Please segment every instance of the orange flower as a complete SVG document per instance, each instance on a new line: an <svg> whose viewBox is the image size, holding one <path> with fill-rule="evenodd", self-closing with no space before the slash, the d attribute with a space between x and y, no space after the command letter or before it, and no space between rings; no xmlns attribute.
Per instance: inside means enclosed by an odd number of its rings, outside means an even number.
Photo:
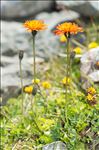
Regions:
<svg viewBox="0 0 99 150"><path fill-rule="evenodd" d="M39 20L29 20L24 23L24 27L28 29L27 30L31 32L34 31L45 30L47 27L46 23L45 25L43 21Z"/></svg>
<svg viewBox="0 0 99 150"><path fill-rule="evenodd" d="M76 24L74 23L68 22L64 22L66 23L63 23L57 26L55 31L53 32L57 35L66 34L64 35L73 34L77 34L79 32L83 32L83 29Z"/></svg>

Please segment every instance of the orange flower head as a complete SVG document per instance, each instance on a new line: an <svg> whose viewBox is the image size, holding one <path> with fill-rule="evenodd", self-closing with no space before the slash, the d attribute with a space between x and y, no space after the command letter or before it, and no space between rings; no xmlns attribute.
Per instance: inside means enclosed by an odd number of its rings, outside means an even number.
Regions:
<svg viewBox="0 0 99 150"><path fill-rule="evenodd" d="M47 27L46 23L45 25L44 22L41 20L29 20L24 23L24 27L28 29L27 30L31 32L36 31L45 30Z"/></svg>
<svg viewBox="0 0 99 150"><path fill-rule="evenodd" d="M64 22L66 23L63 23L57 26L55 31L53 32L57 35L59 35L64 34L68 36L70 34L77 34L79 32L83 32L83 29L76 24L74 23L68 22Z"/></svg>

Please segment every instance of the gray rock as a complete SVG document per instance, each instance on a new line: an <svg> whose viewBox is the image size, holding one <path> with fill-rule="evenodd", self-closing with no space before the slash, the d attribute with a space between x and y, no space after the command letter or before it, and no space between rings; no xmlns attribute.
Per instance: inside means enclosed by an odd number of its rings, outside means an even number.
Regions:
<svg viewBox="0 0 99 150"><path fill-rule="evenodd" d="M19 61L18 56L10 57L6 56L2 56L1 59L1 69L0 67L1 71L1 89L0 89L3 100L6 101L6 99L13 97L19 94L20 88L21 88L20 81L19 63ZM32 66L33 62L33 58L29 57L28 58L25 54L24 57L22 61L22 65L23 79L23 85L31 84L32 82L33 77ZM36 60L36 62L37 70L41 70L39 69L38 69L40 64L41 64L45 61L43 60L45 59L37 57ZM12 91L12 95L11 93Z"/></svg>
<svg viewBox="0 0 99 150"><path fill-rule="evenodd" d="M97 16L99 16L99 1L91 1L89 0L85 1L87 0L79 1L69 1L71 0L66 1L62 1L56 0L57 4L58 5L62 5L68 7L73 10L76 11L85 16L94 16L92 15Z"/></svg>
<svg viewBox="0 0 99 150"><path fill-rule="evenodd" d="M1 87L1 91L3 91L3 95L7 95L7 93L5 92L9 91L8 87L9 88L13 86L19 88L20 88L19 62L18 57L19 50L24 50L24 57L22 61L22 66L24 77L24 85L31 83L32 78L32 46L33 48L32 41L32 35L25 30L22 24L22 23L13 22L1 21L1 35L2 37L0 42L1 46L1 66L2 70L1 77L2 82ZM57 24L63 21L72 20L74 20L79 17L78 13L77 13L70 11L62 11L64 12L54 13L42 13L36 17L39 19L45 20L45 24L46 22L48 25L48 30L42 31L37 34L36 39L36 59L37 67L39 67L38 64L41 64L45 61L43 60L48 60L48 58L57 53L60 51L61 47L59 42L57 39L58 37L56 36L51 32L56 25ZM41 69L38 68L38 70L43 70L47 67L43 66L45 67ZM8 97L12 95L10 93L10 95Z"/></svg>
<svg viewBox="0 0 99 150"><path fill-rule="evenodd" d="M36 57L35 62L36 60L36 64L40 64L44 63L44 59L42 58ZM33 65L33 58L32 57L28 59L28 63L31 65Z"/></svg>
<svg viewBox="0 0 99 150"><path fill-rule="evenodd" d="M94 71L94 72L89 74L89 77L92 81L96 83L99 82L99 71Z"/></svg>
<svg viewBox="0 0 99 150"><path fill-rule="evenodd" d="M43 150L67 150L66 146L63 142L59 141L55 142L53 142L53 143L45 145L42 149Z"/></svg>
<svg viewBox="0 0 99 150"><path fill-rule="evenodd" d="M2 98L2 102L1 100L0 105L5 105L7 100L10 98L17 97L20 93L20 89L16 86L10 86L6 87L6 88L2 90L0 89L1 96Z"/></svg>
<svg viewBox="0 0 99 150"><path fill-rule="evenodd" d="M12 22L1 21L1 38L2 36L0 43L1 41L1 54L7 56L13 56L17 54L18 54L18 50L22 50L26 51L28 50L29 52L30 48L30 43L28 37L29 37L27 32L25 32L25 30L23 26L22 27L22 23Z"/></svg>
<svg viewBox="0 0 99 150"><path fill-rule="evenodd" d="M79 13L78 13L74 11L68 10L64 10L57 13L57 12L48 13L44 12L37 15L36 18L39 19L45 20L46 24L48 24L48 28L47 31L51 31L56 25L65 21L69 21L67 20L71 21L69 20L74 20L80 17Z"/></svg>
<svg viewBox="0 0 99 150"><path fill-rule="evenodd" d="M32 45L32 41L30 41L32 38L31 34L26 31L25 30L21 23L14 22L10 22L2 21L1 24L1 37L2 37L0 42L1 46L1 64L0 62L1 68L1 91L2 97L4 100L9 98L15 95L18 94L18 89L20 89L20 82L19 67L19 63L18 56L19 50L24 50L25 54L24 53L24 58L22 61L22 66L24 78L24 85L31 83L31 81L33 78L31 66L32 66ZM38 34L36 42L36 53L38 57L37 56L36 63L38 64L42 62L43 62L45 56L47 56L47 54L48 50L44 55L44 44L42 44L43 38L38 38L43 36L41 32L40 35ZM14 89L12 93L11 95L12 88L13 89ZM40 58L40 55L42 55L42 58ZM40 52L38 51L41 49L42 49ZM42 46L42 47L40 46L41 44ZM11 87L16 87L14 88ZM40 39L42 40L39 40Z"/></svg>
<svg viewBox="0 0 99 150"><path fill-rule="evenodd" d="M99 61L99 47L95 48L94 48L82 55L81 62L81 75L83 84L83 88L86 89L92 82L97 83L99 82L99 71L95 66L96 62Z"/></svg>
<svg viewBox="0 0 99 150"><path fill-rule="evenodd" d="M41 49L45 49L45 51L44 52L47 57L51 57L53 53L53 57L55 53L56 54L62 50L62 47L60 45L59 40L58 42L59 37L54 35L53 32L53 31L57 24L58 26L58 24L63 22L66 21L72 21L80 17L81 16L77 13L73 11L68 10L64 10L64 11L57 12L47 13L45 12L41 13L35 17L37 18L35 19L41 19L45 21L48 26L48 29L44 32L42 33L44 34L39 34L38 42L39 42L39 38L44 40L40 43ZM49 51L50 53L47 52Z"/></svg>
<svg viewBox="0 0 99 150"><path fill-rule="evenodd" d="M15 22L11 22L1 21L1 37L2 37L0 42L1 46L1 55L5 56L9 56L11 57L17 55L18 55L18 51L20 50L24 50L24 52L25 52L27 56L31 56L32 52L33 45L32 44L32 34L27 32L25 28L24 28L22 23ZM47 41L46 32L40 32L42 33L38 33L36 39L36 54L40 57L41 54L41 57L45 57L47 56L45 52L44 52L44 48L46 50L48 46L48 44L46 48L45 38ZM45 34L42 34L43 33ZM44 54L45 53L45 56Z"/></svg>
<svg viewBox="0 0 99 150"><path fill-rule="evenodd" d="M1 21L1 37L2 37L0 42L1 48L1 55L8 56L12 57L13 56L17 55L19 50L24 50L27 56L31 56L32 52L32 46L33 48L32 41L32 35L25 30L22 24L23 23L11 22ZM39 57L41 53L41 57L47 57L48 53L48 49L50 51L49 45L50 41L48 40L50 37L51 42L53 40L52 36L48 36L48 32L44 31L42 31L38 33L36 37L36 53Z"/></svg>
<svg viewBox="0 0 99 150"><path fill-rule="evenodd" d="M40 1L19 1L15 0L17 1L2 1L1 4L1 18L6 19L10 19L23 18L29 16L33 16L38 13L42 11L52 9L50 8L54 5L54 1L53 0L47 1L42 1L44 0Z"/></svg>
<svg viewBox="0 0 99 150"><path fill-rule="evenodd" d="M0 42L1 46L1 54L7 56L13 56L17 54L18 54L18 50L24 50L28 56L31 56L32 44L32 35L25 30L27 29L24 28L22 23L12 22L1 21L1 37L2 37ZM41 57L49 57L48 51L52 52L58 49L59 44L56 40L57 37L53 34L52 35L51 31L58 23L69 20L74 20L78 18L79 16L79 14L72 11L64 11L57 13L58 12L52 13L42 13L35 18L37 19L41 19L45 21L48 25L48 29L44 31L42 31L37 34L36 41L36 53L39 57L41 53ZM50 48L49 46L50 44Z"/></svg>

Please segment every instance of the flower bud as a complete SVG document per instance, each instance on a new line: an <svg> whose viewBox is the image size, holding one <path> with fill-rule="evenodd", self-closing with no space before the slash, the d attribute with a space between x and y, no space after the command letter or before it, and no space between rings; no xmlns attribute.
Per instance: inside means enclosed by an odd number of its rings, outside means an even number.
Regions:
<svg viewBox="0 0 99 150"><path fill-rule="evenodd" d="M21 50L19 52L19 59L22 60L23 58L24 52L25 51Z"/></svg>
<svg viewBox="0 0 99 150"><path fill-rule="evenodd" d="M38 89L37 85L34 85L32 92L32 96L33 94L35 96L37 92L37 88Z"/></svg>
<svg viewBox="0 0 99 150"><path fill-rule="evenodd" d="M70 58L73 59L75 58L75 53L76 55L75 51L72 51L70 54Z"/></svg>

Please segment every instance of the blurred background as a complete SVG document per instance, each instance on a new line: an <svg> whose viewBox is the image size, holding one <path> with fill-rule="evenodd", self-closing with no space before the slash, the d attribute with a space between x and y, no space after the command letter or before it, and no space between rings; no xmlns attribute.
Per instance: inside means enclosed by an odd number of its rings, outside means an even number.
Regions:
<svg viewBox="0 0 99 150"><path fill-rule="evenodd" d="M42 68L42 70L46 69L40 65L46 61L54 55L58 53L60 50L59 42L58 42L57 38L52 32L56 25L65 21L74 21L78 23L82 26L87 26L87 24L90 24L91 18L95 18L97 22L99 18L99 1L91 1L87 0L79 1L73 1L69 0L65 1L51 0L47 1L41 0L29 1L24 0L20 1L15 0L9 1L1 1L1 55L1 61L0 65L1 69L1 92L3 99L7 99L14 96L18 94L18 90L20 86L19 70L18 63L19 63L18 56L18 51L20 50L24 50L25 54L24 55L24 59L22 63L23 67L24 75L24 84L30 83L32 79L31 66L32 68L32 51L31 53L32 45L31 37L30 33L27 33L23 26L23 22L26 20L31 19L37 19L44 20L47 25L48 23L48 30L41 32L37 35L36 44L36 61L38 69L38 73Z"/></svg>

